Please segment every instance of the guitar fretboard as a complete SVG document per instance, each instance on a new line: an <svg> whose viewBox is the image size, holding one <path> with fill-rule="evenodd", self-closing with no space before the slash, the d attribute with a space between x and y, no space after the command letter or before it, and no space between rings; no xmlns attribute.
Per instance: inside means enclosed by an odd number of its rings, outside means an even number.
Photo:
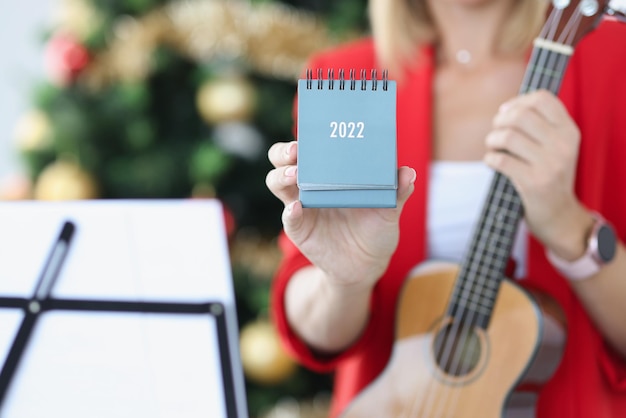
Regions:
<svg viewBox="0 0 626 418"><path fill-rule="evenodd" d="M461 322L487 329L495 302L512 250L519 222L523 216L523 208L521 200L510 180L500 173L495 173L479 220L449 303L447 315L455 318ZM535 43L521 88L520 94L542 89L546 89L556 94L560 88L563 76L572 52L570 47L538 39Z"/></svg>

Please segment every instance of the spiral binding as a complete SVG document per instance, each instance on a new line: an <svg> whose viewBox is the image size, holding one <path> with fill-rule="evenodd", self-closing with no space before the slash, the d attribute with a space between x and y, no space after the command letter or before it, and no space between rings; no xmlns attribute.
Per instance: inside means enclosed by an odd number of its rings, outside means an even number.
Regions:
<svg viewBox="0 0 626 418"><path fill-rule="evenodd" d="M348 81L350 90L357 90L357 84L360 84L360 90L367 90L367 70L363 69L361 70L359 79L356 78L356 72L353 68L349 72L349 79L346 80L344 68L339 70L339 77L335 79L334 70L329 68L327 73L328 87L331 90L335 88L335 83L338 82L340 91L346 89L346 81ZM371 69L371 79L372 83L371 87L373 91L377 91L379 82L382 82L382 90L387 91L388 89L388 70L383 70L382 75L382 79L378 79L377 69ZM313 89L314 79L312 69L306 69L306 89ZM319 90L323 89L323 70L318 68L316 77L317 83L317 89Z"/></svg>

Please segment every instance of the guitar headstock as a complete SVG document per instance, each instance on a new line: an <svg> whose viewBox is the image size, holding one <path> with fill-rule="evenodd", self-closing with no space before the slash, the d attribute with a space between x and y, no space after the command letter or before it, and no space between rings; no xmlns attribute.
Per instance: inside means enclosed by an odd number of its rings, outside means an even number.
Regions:
<svg viewBox="0 0 626 418"><path fill-rule="evenodd" d="M596 27L605 15L612 16L615 18L626 22L626 0L550 0L550 4L548 16L540 37L548 41L567 46L574 47L582 38Z"/></svg>

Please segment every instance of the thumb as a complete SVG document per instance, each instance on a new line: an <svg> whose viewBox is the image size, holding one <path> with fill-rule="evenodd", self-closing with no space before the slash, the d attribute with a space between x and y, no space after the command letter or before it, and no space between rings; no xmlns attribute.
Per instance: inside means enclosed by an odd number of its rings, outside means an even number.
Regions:
<svg viewBox="0 0 626 418"><path fill-rule="evenodd" d="M300 242L299 236L303 235L302 231L303 223L303 211L301 202L297 200L285 205L282 215L282 221L285 232L294 243Z"/></svg>
<svg viewBox="0 0 626 418"><path fill-rule="evenodd" d="M401 210L405 203L414 191L414 185L417 175L416 171L412 168L405 166L399 168L398 173L398 183L397 204L398 210Z"/></svg>

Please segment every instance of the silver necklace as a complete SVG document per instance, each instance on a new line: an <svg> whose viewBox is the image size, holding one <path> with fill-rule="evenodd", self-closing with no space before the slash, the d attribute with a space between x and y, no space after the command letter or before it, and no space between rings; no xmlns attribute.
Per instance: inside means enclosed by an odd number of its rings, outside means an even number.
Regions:
<svg viewBox="0 0 626 418"><path fill-rule="evenodd" d="M463 64L465 65L470 63L471 61L471 54L468 50L464 49L461 49L457 51L455 56L458 63Z"/></svg>

